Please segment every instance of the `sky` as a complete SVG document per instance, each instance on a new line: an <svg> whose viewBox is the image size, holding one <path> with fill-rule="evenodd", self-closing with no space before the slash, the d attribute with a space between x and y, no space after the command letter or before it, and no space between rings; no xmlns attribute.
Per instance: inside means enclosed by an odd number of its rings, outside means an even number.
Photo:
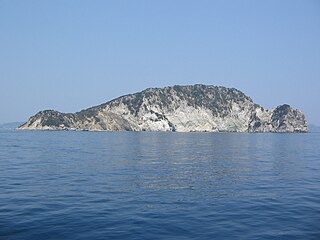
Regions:
<svg viewBox="0 0 320 240"><path fill-rule="evenodd" d="M308 123L320 125L320 10L320 0L175 0L51 0L0 0L0 123L25 121L40 110L53 109L63 112L74 112L100 104L122 95L138 92L150 87L160 87L176 85L190 85L198 83L236 88L242 91L256 102L266 108L271 108L286 103L305 112Z"/></svg>

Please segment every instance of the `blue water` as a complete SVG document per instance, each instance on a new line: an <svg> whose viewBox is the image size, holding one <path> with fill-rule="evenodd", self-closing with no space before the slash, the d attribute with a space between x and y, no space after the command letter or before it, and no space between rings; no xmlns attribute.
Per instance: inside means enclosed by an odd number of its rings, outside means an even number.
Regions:
<svg viewBox="0 0 320 240"><path fill-rule="evenodd" d="M0 239L190 239L320 239L320 134L223 134L199 133L75 132L23 131L0 131Z"/></svg>

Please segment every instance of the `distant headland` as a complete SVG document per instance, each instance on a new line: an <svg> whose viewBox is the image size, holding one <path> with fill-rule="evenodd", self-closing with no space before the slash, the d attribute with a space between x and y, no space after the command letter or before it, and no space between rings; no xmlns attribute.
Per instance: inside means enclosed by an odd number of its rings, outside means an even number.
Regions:
<svg viewBox="0 0 320 240"><path fill-rule="evenodd" d="M235 88L229 88L218 86L211 86L198 84L190 86L176 86L160 88L149 88L144 91L119 97L103 104L74 113L62 113L52 110L41 111L32 117L18 128L20 130L75 130L98 131L154 131L199 132L308 132L307 122L304 114L300 111L291 107L287 104L281 105L273 109L268 110L253 102L251 98Z"/></svg>

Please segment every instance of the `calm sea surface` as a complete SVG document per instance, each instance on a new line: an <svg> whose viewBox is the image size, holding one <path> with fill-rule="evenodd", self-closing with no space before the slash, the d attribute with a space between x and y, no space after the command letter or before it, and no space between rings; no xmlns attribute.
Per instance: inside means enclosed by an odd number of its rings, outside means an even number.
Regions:
<svg viewBox="0 0 320 240"><path fill-rule="evenodd" d="M0 239L91 239L268 239L320 239L320 134L230 134L194 133L78 132L19 131L0 131Z"/></svg>

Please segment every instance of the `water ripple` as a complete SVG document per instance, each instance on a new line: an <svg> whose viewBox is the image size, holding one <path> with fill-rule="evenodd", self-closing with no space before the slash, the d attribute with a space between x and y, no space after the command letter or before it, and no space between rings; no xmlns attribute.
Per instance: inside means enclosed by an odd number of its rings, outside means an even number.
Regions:
<svg viewBox="0 0 320 240"><path fill-rule="evenodd" d="M320 148L319 150L320 135L311 134L198 134L160 133L111 133L6 131L0 133L0 238L9 239L275 239L319 239L320 233L320 175Z"/></svg>

